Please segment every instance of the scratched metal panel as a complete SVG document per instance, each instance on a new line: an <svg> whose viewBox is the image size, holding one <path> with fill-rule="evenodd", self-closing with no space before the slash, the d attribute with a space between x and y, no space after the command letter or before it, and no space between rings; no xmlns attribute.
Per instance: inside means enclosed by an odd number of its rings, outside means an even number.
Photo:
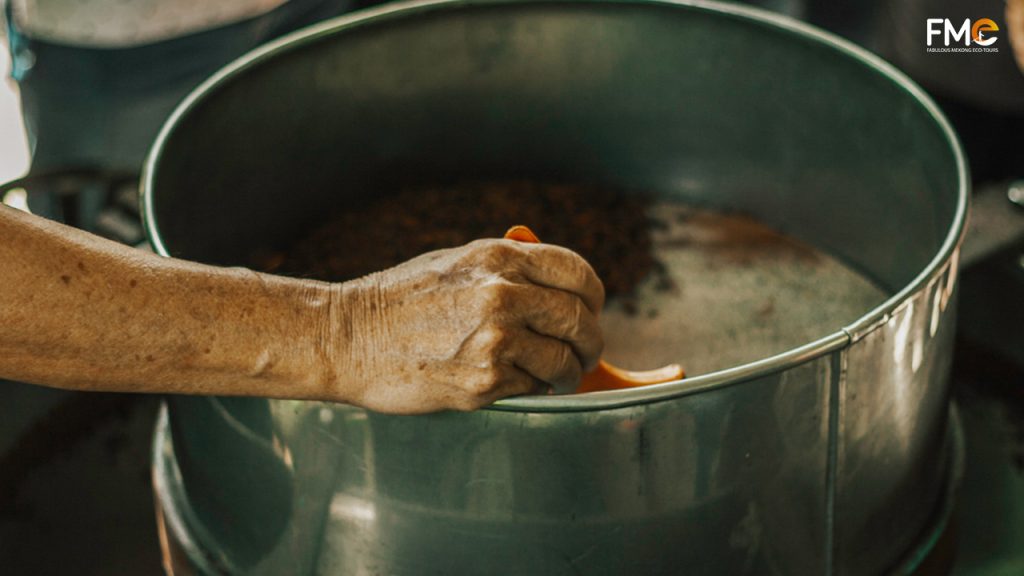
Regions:
<svg viewBox="0 0 1024 576"><path fill-rule="evenodd" d="M410 417L385 416L340 406L285 401L188 399L170 412L178 421L174 450L188 501L178 501L201 526L189 526L204 548L220 552L222 565L251 574L295 573L424 575L433 574L822 574L826 548L826 482L830 359L825 357L772 376L668 402L594 412L526 413L495 411ZM239 537L237 529L247 524L249 537ZM258 430L272 416L272 428Z"/></svg>

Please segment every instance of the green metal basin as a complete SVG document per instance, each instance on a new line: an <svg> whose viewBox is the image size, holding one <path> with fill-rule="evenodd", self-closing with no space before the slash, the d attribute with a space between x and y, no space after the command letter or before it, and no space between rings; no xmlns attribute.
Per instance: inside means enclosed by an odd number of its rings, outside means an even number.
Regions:
<svg viewBox="0 0 1024 576"><path fill-rule="evenodd" d="M143 204L150 241L159 253L223 265L245 265L252 250L288 239L329 211L400 185L490 178L580 181L656 193L661 199L747 213L841 260L891 294L883 303L777 354L676 382L637 390L508 400L476 413L394 417L340 405L259 399L171 397L157 430L154 476L164 533L180 571L263 574L878 574L911 566L934 531L949 469L948 381L954 325L958 254L968 200L966 167L955 136L930 99L896 70L864 51L817 29L759 11L720 4L616 1L452 1L403 4L337 19L284 38L237 61L195 91L165 125L145 168Z"/></svg>

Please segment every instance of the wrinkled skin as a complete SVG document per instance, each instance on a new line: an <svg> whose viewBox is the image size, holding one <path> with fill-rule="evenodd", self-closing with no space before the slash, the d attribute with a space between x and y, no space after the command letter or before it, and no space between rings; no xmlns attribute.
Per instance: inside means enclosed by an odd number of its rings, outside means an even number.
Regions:
<svg viewBox="0 0 1024 576"><path fill-rule="evenodd" d="M604 300L603 288L590 266L576 254L556 246L526 245L507 240L483 240L459 248L428 253L399 266L352 283L344 288L341 315L349 317L349 333L335 340L349 342L349 360L334 363L351 369L338 380L355 379L361 392L356 403L373 409L406 412L450 408L472 410L506 396L537 392L544 383L569 391L577 385L583 372L595 366L603 345L596 319Z"/></svg>
<svg viewBox="0 0 1024 576"><path fill-rule="evenodd" d="M6 292L0 302L0 377L69 389L258 396L345 402L388 413L419 413L450 409L473 410L503 397L543 390L547 384L570 390L597 361L603 344L597 322L604 296L600 282L583 259L566 249L547 245L526 245L506 240L484 240L453 249L429 253L391 269L343 285L287 278L236 268L220 268L148 254L0 205L0 274Z"/></svg>

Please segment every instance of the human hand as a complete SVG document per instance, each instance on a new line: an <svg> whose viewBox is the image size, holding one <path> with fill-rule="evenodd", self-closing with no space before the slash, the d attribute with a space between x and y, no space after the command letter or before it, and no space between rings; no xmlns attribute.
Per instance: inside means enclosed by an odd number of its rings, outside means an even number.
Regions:
<svg viewBox="0 0 1024 576"><path fill-rule="evenodd" d="M480 240L461 247L429 253L387 270L339 286L330 324L336 332L327 339L327 361L333 365L327 381L344 401L386 413L421 413L447 409L474 410L504 397L542 390L546 384L564 390L574 389L582 374L596 365L604 344L597 319L604 302L604 288L589 264L578 255L561 247L504 240Z"/></svg>

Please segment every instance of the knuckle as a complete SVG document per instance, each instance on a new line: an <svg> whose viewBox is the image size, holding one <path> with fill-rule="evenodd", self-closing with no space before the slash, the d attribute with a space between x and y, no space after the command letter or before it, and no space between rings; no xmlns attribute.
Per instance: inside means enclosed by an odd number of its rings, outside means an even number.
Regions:
<svg viewBox="0 0 1024 576"><path fill-rule="evenodd" d="M572 265L571 272L579 284L584 287L592 288L595 296L599 296L602 302L604 298L604 289L603 284L594 269L588 261L578 254L572 252Z"/></svg>
<svg viewBox="0 0 1024 576"><path fill-rule="evenodd" d="M597 299L599 304L602 309L606 301L606 292L603 281L597 276L595 272L591 269L595 282L594 282L597 295Z"/></svg>
<svg viewBox="0 0 1024 576"><path fill-rule="evenodd" d="M603 342L598 342L594 352L585 357L581 358L581 366L582 372L589 372L597 368L601 356L601 352L603 349Z"/></svg>
<svg viewBox="0 0 1024 576"><path fill-rule="evenodd" d="M498 369L493 367L489 367L484 369L474 378L467 384L467 390L473 398L478 401L482 398L488 396L499 387L501 380L501 375Z"/></svg>
<svg viewBox="0 0 1024 576"><path fill-rule="evenodd" d="M586 307L581 298L573 296L570 301L568 313L566 317L569 324L566 328L566 332L570 337L574 338L578 337L585 328L584 323L585 321Z"/></svg>
<svg viewBox="0 0 1024 576"><path fill-rule="evenodd" d="M469 242L468 246L474 249L474 251L478 253L487 251L500 242L500 241L494 238L479 238Z"/></svg>
<svg viewBox="0 0 1024 576"><path fill-rule="evenodd" d="M602 331L595 325L588 329L579 339L580 344L579 348L580 354L579 360L583 369L588 371L592 369L596 366L604 348L604 341Z"/></svg>
<svg viewBox="0 0 1024 576"><path fill-rule="evenodd" d="M584 337L587 308L580 297L566 293L560 293L557 299L553 299L550 314L553 329L556 336L574 341Z"/></svg>
<svg viewBox="0 0 1024 576"><path fill-rule="evenodd" d="M458 411L465 412L470 412L475 410L482 406L482 403L478 397L466 395L467 396L461 396L452 402L452 408Z"/></svg>
<svg viewBox="0 0 1024 576"><path fill-rule="evenodd" d="M478 239L472 241L459 250L455 262L462 267L469 267L477 265L484 260L483 256L487 251L487 246L490 241L487 239Z"/></svg>
<svg viewBox="0 0 1024 576"><path fill-rule="evenodd" d="M582 284L592 289L592 294L599 306L603 307L605 300L605 289L603 283L589 263L583 260L580 277Z"/></svg>
<svg viewBox="0 0 1024 576"><path fill-rule="evenodd" d="M574 266L575 271L580 274L583 274L590 266L586 259L578 253L570 250L569 253Z"/></svg>
<svg viewBox="0 0 1024 576"><path fill-rule="evenodd" d="M480 239L472 242L467 246L470 248L467 255L476 263L488 265L499 265L509 261L514 258L520 253L520 249L513 243L507 241L496 239Z"/></svg>
<svg viewBox="0 0 1024 576"><path fill-rule="evenodd" d="M499 325L492 325L480 330L478 337L478 343L482 352L490 362L496 361L499 357L500 352L510 344L511 335L509 330Z"/></svg>
<svg viewBox="0 0 1024 576"><path fill-rule="evenodd" d="M514 284L505 280L500 280L487 283L482 288L482 297L486 306L489 311L503 309L509 306L514 299L516 290Z"/></svg>
<svg viewBox="0 0 1024 576"><path fill-rule="evenodd" d="M559 356L558 360L560 368L560 377L563 382L570 384L578 382L582 375L582 369L580 364L575 355L568 346L559 346Z"/></svg>
<svg viewBox="0 0 1024 576"><path fill-rule="evenodd" d="M594 336L595 350L593 355L592 362L588 363L596 365L597 361L600 357L603 352L605 346L605 342L603 337L603 333L596 331Z"/></svg>
<svg viewBox="0 0 1024 576"><path fill-rule="evenodd" d="M565 263L563 265L575 276L582 277L590 267L586 260L579 253L566 248L559 252L564 256L560 259Z"/></svg>

